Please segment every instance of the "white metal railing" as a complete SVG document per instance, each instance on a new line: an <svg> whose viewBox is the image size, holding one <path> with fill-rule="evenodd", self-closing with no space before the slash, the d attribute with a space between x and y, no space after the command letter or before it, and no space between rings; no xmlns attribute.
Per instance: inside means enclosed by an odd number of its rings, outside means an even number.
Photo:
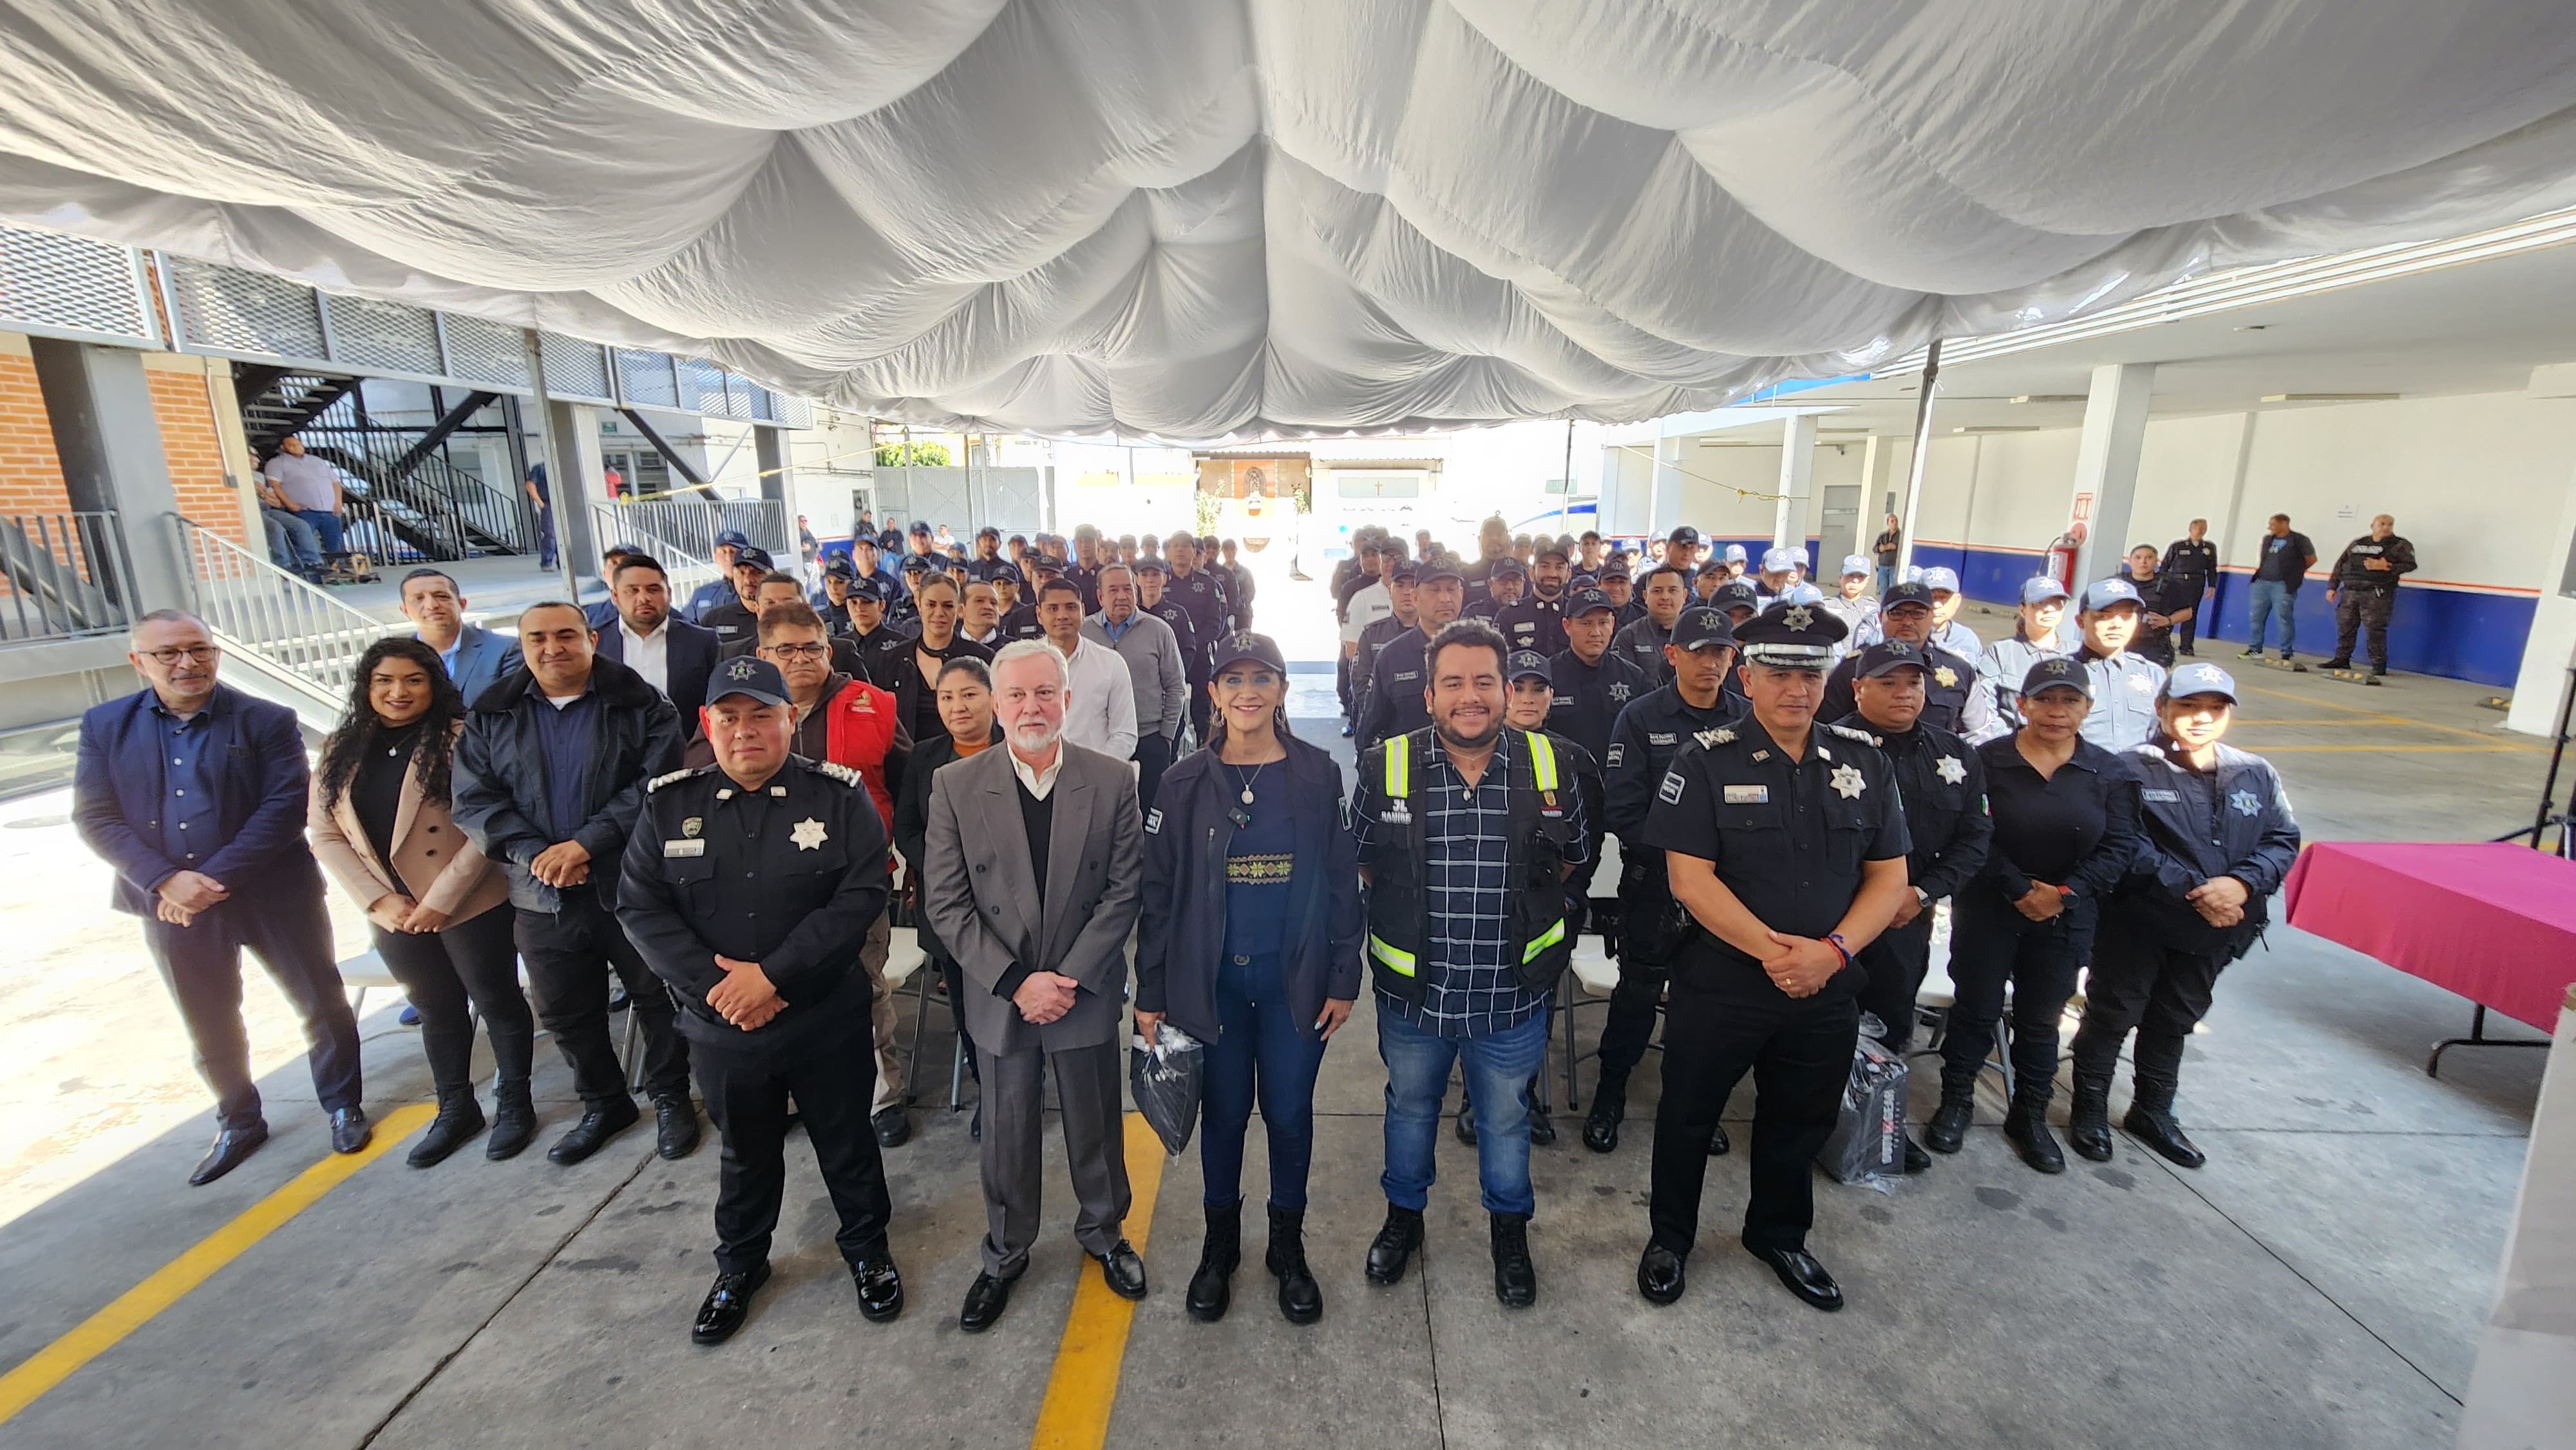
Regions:
<svg viewBox="0 0 2576 1450"><path fill-rule="evenodd" d="M129 628L136 589L118 517L105 511L0 515L0 644L59 640L120 633Z"/></svg>
<svg viewBox="0 0 2576 1450"><path fill-rule="evenodd" d="M643 511L651 506L622 506L594 501L590 506L593 530L601 550L623 542L641 547L663 566L675 609L705 583L718 578L720 573L710 558L685 546L680 539L666 536L657 526L672 521Z"/></svg>
<svg viewBox="0 0 2576 1450"><path fill-rule="evenodd" d="M751 544L769 552L781 567L793 567L797 560L796 542L784 501L764 499L713 499L697 496L604 504L616 526L598 541L603 549L621 538L646 533L675 547L678 551L703 559L712 558L715 536L728 530L742 532Z"/></svg>
<svg viewBox="0 0 2576 1450"><path fill-rule="evenodd" d="M350 694L358 659L373 642L398 628L338 601L321 589L186 518L172 516L192 577L196 612L231 656L297 693L300 713L335 718Z"/></svg>

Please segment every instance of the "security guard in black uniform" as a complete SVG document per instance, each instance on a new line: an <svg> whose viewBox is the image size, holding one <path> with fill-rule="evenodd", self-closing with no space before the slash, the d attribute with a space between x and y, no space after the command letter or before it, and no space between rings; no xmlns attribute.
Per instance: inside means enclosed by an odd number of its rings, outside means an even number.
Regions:
<svg viewBox="0 0 2576 1450"><path fill-rule="evenodd" d="M1894 770L1864 734L1813 723L1826 666L1848 627L1815 605L1782 603L1742 629L1750 719L1703 733L1680 748L1658 787L1645 842L1666 852L1671 888L1701 929L1673 964L1649 1210L1654 1231L1637 1270L1640 1290L1651 1303L1669 1304L1683 1293L1685 1261L1696 1241L1708 1132L1737 1081L1752 1070L1757 1087L1748 1209L1741 1242L1797 1296L1818 1309L1840 1309L1842 1290L1804 1246L1812 1222L1814 1159L1835 1125L1853 1060L1864 971L1853 958L1886 928L1907 893L1908 834Z"/></svg>
<svg viewBox="0 0 2576 1450"><path fill-rule="evenodd" d="M712 606L698 622L717 633L720 656L748 653L757 647L757 612L748 599L757 596L757 581L773 569L767 551L745 545L736 551L733 578L728 582L734 591L730 597Z"/></svg>
<svg viewBox="0 0 2576 1450"><path fill-rule="evenodd" d="M1993 718L1994 707L1972 661L1928 643L1934 611L1933 590L1920 582L1899 584L1886 591L1881 601L1880 617L1884 638L1912 644L1921 651L1926 675L1923 720L1941 730L1968 737L1983 735ZM1836 721L1855 709L1852 681L1858 656L1846 656L1827 679L1819 718Z"/></svg>
<svg viewBox="0 0 2576 1450"><path fill-rule="evenodd" d="M886 628L895 634L917 636L921 627L920 617L915 595L922 580L929 575L932 565L928 557L917 553L905 555L899 569L905 584L900 597L889 602L885 622Z"/></svg>
<svg viewBox="0 0 2576 1450"><path fill-rule="evenodd" d="M1610 651L1616 628L1616 609L1604 591L1589 587L1571 592L1564 605L1567 646L1547 660L1553 699L1547 729L1576 743L1595 761L1606 755L1616 718L1630 703L1652 692L1641 672ZM1599 835L1606 827L1601 802L1592 801L1587 816L1594 824L1595 840L1591 862L1569 886L1588 899L1599 859ZM1595 914L1596 922L1615 932L1615 901Z"/></svg>
<svg viewBox="0 0 2576 1450"><path fill-rule="evenodd" d="M839 1218L838 1245L853 1274L862 1313L875 1322L896 1318L903 1305L901 1281L886 1241L891 1205L869 1112L874 1083L870 983L859 958L868 926L885 908L889 886L887 829L857 772L792 755L794 710L776 665L748 655L723 662L711 684L707 712L717 763L654 779L624 857L618 917L640 954L674 994L702 1098L724 1142L716 1221L718 1275L692 1326L697 1343L718 1344L739 1328L769 1272L769 1253L784 1191L783 1147L791 1093Z"/></svg>
<svg viewBox="0 0 2576 1450"><path fill-rule="evenodd" d="M1165 592L1170 576L1162 560L1148 556L1139 559L1132 570L1138 582L1139 608L1161 620L1174 631L1184 664L1185 678L1193 700L1204 698L1208 677L1207 653L1215 642L1216 636L1203 636L1191 611ZM1194 711L1190 717L1195 729L1198 717Z"/></svg>
<svg viewBox="0 0 2576 1450"><path fill-rule="evenodd" d="M1615 1150L1624 1113L1627 1080L1649 1043L1665 990L1666 968L1689 934L1695 931L1668 892L1662 852L1645 846L1642 834L1659 784L1679 744L1698 732L1733 724L1741 713L1721 687L1735 664L1735 639L1723 614L1704 608L1683 611L1666 646L1668 683L1638 699L1619 715L1603 758L1605 824L1623 843L1618 940L1619 980L1610 998L1598 1049L1599 1075L1582 1136L1586 1147L1603 1154ZM1731 1146L1722 1124L1712 1126L1708 1152L1723 1155Z"/></svg>
<svg viewBox="0 0 2576 1450"><path fill-rule="evenodd" d="M1514 651L1528 650L1549 658L1566 648L1565 618L1571 595L1569 586L1570 564L1566 551L1552 546L1539 554L1532 572L1532 592L1518 602L1497 611L1494 621Z"/></svg>
<svg viewBox="0 0 2576 1450"><path fill-rule="evenodd" d="M1859 651L1854 682L1858 709L1835 724L1871 735L1893 766L1910 838L1908 869L1911 896L1902 902L1888 929L1856 955L1869 976L1859 1006L1884 1024L1883 1045L1902 1055L1912 1038L1918 992L1927 973L1935 905L1973 878L1984 861L1992 833L1981 758L1961 737L1921 721L1928 670L1922 650L1901 641L1884 641ZM1909 1135L1904 1138L1904 1171L1923 1172L1932 1164L1929 1154Z"/></svg>
<svg viewBox="0 0 2576 1450"><path fill-rule="evenodd" d="M1200 656L1236 629L1230 577L1201 557L1196 538L1184 533L1175 533L1165 542L1168 570L1164 598L1185 610L1193 626L1194 653ZM1208 739L1213 703L1205 688L1208 678L1207 661L1197 658L1188 708L1193 731L1202 743Z"/></svg>
<svg viewBox="0 0 2576 1450"><path fill-rule="evenodd" d="M1519 602L1527 589L1527 569L1518 560L1507 555L1489 562L1483 582L1487 592L1463 603L1460 616L1497 620L1505 609Z"/></svg>
<svg viewBox="0 0 2576 1450"><path fill-rule="evenodd" d="M2187 605L2194 613L2176 622L2174 640L2176 652L2183 657L2194 656L2198 612L2205 602L2207 589L2219 570L2216 546L2206 539L2207 520L2191 520L2187 537L2170 543L2162 559L2162 571L2171 584L2176 601Z"/></svg>
<svg viewBox="0 0 2576 1450"><path fill-rule="evenodd" d="M2349 543L2331 568L2327 598L2336 611L2338 640L2336 655L2323 666L2330 672L2351 670L2356 637L2364 627L2372 664L2365 683L2378 684L2388 672L2388 630L2401 577L2418 569L2412 542L2395 534L2393 515L2381 514L2372 519L2371 532Z"/></svg>
<svg viewBox="0 0 2576 1450"><path fill-rule="evenodd" d="M1612 648L1637 667L1651 686L1659 687L1669 681L1671 670L1664 653L1677 618L1690 602L1690 588L1685 574L1669 566L1658 566L1645 572L1632 600L1638 610L1615 631Z"/></svg>
<svg viewBox="0 0 2576 1450"><path fill-rule="evenodd" d="M1426 645L1440 629L1458 617L1464 585L1457 567L1445 564L1422 567L1416 597L1416 625L1387 643L1380 652L1362 697L1362 711L1356 733L1358 750L1364 751L1383 740L1425 728L1430 724L1424 693L1427 686Z"/></svg>

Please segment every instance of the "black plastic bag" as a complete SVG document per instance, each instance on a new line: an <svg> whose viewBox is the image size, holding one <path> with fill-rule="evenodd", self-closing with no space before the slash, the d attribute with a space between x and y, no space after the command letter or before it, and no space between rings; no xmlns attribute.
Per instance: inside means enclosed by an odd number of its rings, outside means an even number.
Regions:
<svg viewBox="0 0 2576 1450"><path fill-rule="evenodd" d="M1870 1029L1885 1033L1874 1018L1866 1018L1855 1048L1852 1068L1835 1126L1818 1155L1818 1165L1839 1182L1887 1188L1902 1174L1904 1122L1909 1072L1905 1058L1886 1047Z"/></svg>
<svg viewBox="0 0 2576 1450"><path fill-rule="evenodd" d="M1131 1048L1130 1087L1138 1111L1154 1129L1169 1153L1176 1156L1185 1150L1195 1128L1203 1086L1205 1052L1202 1044L1166 1021L1159 1025L1156 1043L1150 1047L1136 1037Z"/></svg>

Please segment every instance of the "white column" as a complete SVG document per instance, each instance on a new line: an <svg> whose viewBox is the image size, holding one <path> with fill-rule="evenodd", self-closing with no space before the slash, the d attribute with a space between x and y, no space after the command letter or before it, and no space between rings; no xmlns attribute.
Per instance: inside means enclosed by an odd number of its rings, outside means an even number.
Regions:
<svg viewBox="0 0 2576 1450"><path fill-rule="evenodd" d="M2154 375L2154 364L2107 364L2094 368L2070 494L2091 496L2085 541L2077 555L2076 576L2079 585L2117 572L2123 551L2127 548L2136 478Z"/></svg>
<svg viewBox="0 0 2576 1450"><path fill-rule="evenodd" d="M1807 539L1816 433L1815 414L1798 414L1785 418L1777 503L1775 511L1774 546L1796 549L1803 556Z"/></svg>
<svg viewBox="0 0 2576 1450"><path fill-rule="evenodd" d="M1669 463L1672 450L1679 446L1666 435L1666 419L1658 419L1656 435L1653 441L1653 464L1650 486L1649 528L1653 536L1665 536L1681 523L1681 475Z"/></svg>

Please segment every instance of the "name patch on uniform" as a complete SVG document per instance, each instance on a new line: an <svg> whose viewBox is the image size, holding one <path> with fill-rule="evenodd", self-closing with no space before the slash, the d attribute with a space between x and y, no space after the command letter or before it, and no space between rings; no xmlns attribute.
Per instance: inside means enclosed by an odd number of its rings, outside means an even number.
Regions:
<svg viewBox="0 0 2576 1450"><path fill-rule="evenodd" d="M707 843L701 839L688 839L676 840L666 839L663 844L665 858L691 858L703 856Z"/></svg>
<svg viewBox="0 0 2576 1450"><path fill-rule="evenodd" d="M1158 834L1163 817L1159 807L1148 813L1144 823L1144 830L1150 834Z"/></svg>
<svg viewBox="0 0 2576 1450"><path fill-rule="evenodd" d="M1678 805L1683 797L1685 787L1683 779L1676 773L1667 771L1657 791L1658 800L1668 805Z"/></svg>
<svg viewBox="0 0 2576 1450"><path fill-rule="evenodd" d="M1618 767L1623 763L1624 751L1624 742L1614 742L1608 746L1605 756L1604 763L1605 767Z"/></svg>
<svg viewBox="0 0 2576 1450"><path fill-rule="evenodd" d="M1767 785L1729 785L1724 788L1724 803L1729 804L1756 804L1767 803L1768 798Z"/></svg>
<svg viewBox="0 0 2576 1450"><path fill-rule="evenodd" d="M2179 803L2179 791L2168 789L2146 789L2141 792L2142 800L2161 803Z"/></svg>

